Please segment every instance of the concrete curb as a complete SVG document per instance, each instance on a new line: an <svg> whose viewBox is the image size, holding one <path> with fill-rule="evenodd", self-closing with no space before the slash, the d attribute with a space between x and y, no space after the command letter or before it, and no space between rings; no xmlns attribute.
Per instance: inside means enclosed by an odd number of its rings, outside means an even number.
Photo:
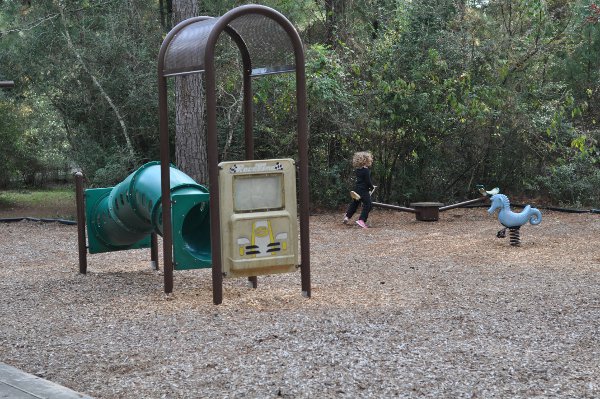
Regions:
<svg viewBox="0 0 600 399"><path fill-rule="evenodd" d="M94 399L89 396L78 393L62 386L27 373L0 362L0 398L21 399Z"/></svg>

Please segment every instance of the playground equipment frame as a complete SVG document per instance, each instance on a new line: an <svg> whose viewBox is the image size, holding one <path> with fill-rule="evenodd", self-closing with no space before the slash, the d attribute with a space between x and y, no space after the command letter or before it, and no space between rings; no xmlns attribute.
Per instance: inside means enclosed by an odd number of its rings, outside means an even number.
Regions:
<svg viewBox="0 0 600 399"><path fill-rule="evenodd" d="M205 16L195 17L181 22L170 31L164 40L159 53L158 62L158 80L160 148L163 229L163 249L164 291L169 294L173 289L173 236L171 216L170 182L170 158L167 99L167 78L171 76L205 72L208 168L209 172L210 216L212 268L213 304L222 304L222 288L223 272L221 254L221 231L220 227L218 150L217 141L215 46L222 32L227 32L240 51L243 67L243 100L246 161L254 159L253 119L251 78L258 75L282 72L291 72L291 69L272 70L257 74L252 68L251 56L244 40L229 24L237 18L254 14L268 18L277 23L287 34L293 48L295 64L297 120L299 187L299 208L301 288L304 296L310 297L309 200L308 157L308 133L304 52L302 42L295 28L287 18L278 12L268 7L257 5L245 5L233 9L216 19L204 43L198 43L204 46L203 66L194 65L176 70L167 70L167 51L171 42L190 25L214 18ZM252 283L256 287L256 277L250 277Z"/></svg>

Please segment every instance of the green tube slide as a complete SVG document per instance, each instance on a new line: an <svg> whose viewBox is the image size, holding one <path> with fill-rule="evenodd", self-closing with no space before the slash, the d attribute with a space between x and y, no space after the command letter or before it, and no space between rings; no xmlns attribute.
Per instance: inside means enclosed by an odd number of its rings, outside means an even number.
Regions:
<svg viewBox="0 0 600 399"><path fill-rule="evenodd" d="M115 187L85 190L89 253L97 253L146 247L150 246L150 233L163 234L162 218L160 162L151 162L142 166ZM172 206L173 244L174 265L176 269L189 269L210 267L211 263L209 212L209 195L207 189L179 170L170 166L170 187Z"/></svg>

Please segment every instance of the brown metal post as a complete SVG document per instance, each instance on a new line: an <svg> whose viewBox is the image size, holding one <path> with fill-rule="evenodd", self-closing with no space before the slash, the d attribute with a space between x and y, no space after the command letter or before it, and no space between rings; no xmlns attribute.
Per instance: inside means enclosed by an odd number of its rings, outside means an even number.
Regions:
<svg viewBox="0 0 600 399"><path fill-rule="evenodd" d="M218 180L219 173L218 160L217 131L216 108L216 85L215 78L216 74L214 62L214 52L216 41L218 37L213 30L209 36L205 50L205 79L206 99L207 145L209 177L210 211L211 246L212 266L213 302L216 306L222 303L223 295L223 276L221 250L220 209L220 200ZM216 31L220 33L221 29Z"/></svg>
<svg viewBox="0 0 600 399"><path fill-rule="evenodd" d="M251 67L249 64L244 70L243 79L243 90L244 96L243 101L244 115L245 121L244 125L245 137L245 159L250 160L254 159L253 121L253 107L252 96ZM256 289L258 284L257 276L249 276L248 280L253 288Z"/></svg>
<svg viewBox="0 0 600 399"><path fill-rule="evenodd" d="M254 159L254 150L253 127L254 120L253 115L253 98L251 72L251 66L248 59L248 66L246 66L243 75L243 97L244 121L245 143L245 154L246 160L250 160Z"/></svg>
<svg viewBox="0 0 600 399"><path fill-rule="evenodd" d="M301 262L301 284L302 294L307 297L311 296L310 250L309 233L309 185L308 162L308 116L306 94L306 82L304 56L303 46L300 38L297 32L289 22L285 25L279 22L286 30L294 45L295 51L296 75L296 93L298 120L298 124L297 128L298 134L299 174L300 191L299 189L300 228Z"/></svg>
<svg viewBox="0 0 600 399"><path fill-rule="evenodd" d="M255 289L257 288L258 280L257 281L257 276L252 276L248 277L248 282L249 282L251 287Z"/></svg>
<svg viewBox="0 0 600 399"><path fill-rule="evenodd" d="M172 236L171 213L170 190L169 140L168 133L167 87L166 86L166 78L161 76L158 83L159 91L159 112L160 144L161 176L161 195L162 211L163 233L163 260L164 282L164 293L170 293L173 291L173 263L172 244L173 240Z"/></svg>
<svg viewBox="0 0 600 399"><path fill-rule="evenodd" d="M171 217L170 180L170 156L168 122L167 93L167 82L164 73L165 54L169 44L177 34L186 26L192 23L209 18L210 17L195 17L181 22L170 31L165 38L159 52L157 69L158 73L159 120L160 153L161 169L161 198L163 230L163 259L164 281L164 293L171 293L173 290L173 270L174 270L172 249L173 247L173 241Z"/></svg>
<svg viewBox="0 0 600 399"><path fill-rule="evenodd" d="M86 223L83 184L83 175L81 172L77 172L74 177L75 179L76 201L77 222L78 236L79 269L81 274L86 274L87 270L87 251L85 227Z"/></svg>
<svg viewBox="0 0 600 399"><path fill-rule="evenodd" d="M159 270L158 249L158 242L157 235L154 231L152 234L151 232L151 245L150 249L151 255L151 266L153 270Z"/></svg>

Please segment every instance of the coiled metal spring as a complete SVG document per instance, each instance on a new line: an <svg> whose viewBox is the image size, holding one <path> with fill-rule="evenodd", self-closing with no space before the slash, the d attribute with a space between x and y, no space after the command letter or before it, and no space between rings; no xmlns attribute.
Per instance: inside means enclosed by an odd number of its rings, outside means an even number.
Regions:
<svg viewBox="0 0 600 399"><path fill-rule="evenodd" d="M510 245L515 246L520 246L520 228L518 227L512 227L514 228L509 228L509 233Z"/></svg>

